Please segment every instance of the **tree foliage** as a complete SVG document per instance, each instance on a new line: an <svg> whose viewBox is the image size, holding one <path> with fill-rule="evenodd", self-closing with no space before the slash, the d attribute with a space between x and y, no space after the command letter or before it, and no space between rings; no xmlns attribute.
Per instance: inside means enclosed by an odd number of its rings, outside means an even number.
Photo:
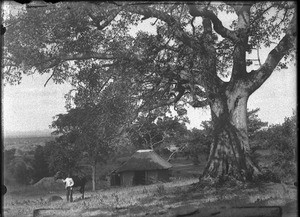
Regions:
<svg viewBox="0 0 300 217"><path fill-rule="evenodd" d="M65 135L70 143L75 143L82 151L86 151L91 159L94 161L104 161L108 154L112 142L123 130L122 126L125 124L127 119L131 117L130 110L130 103L128 103L126 95L126 89L123 88L122 84L118 85L115 82L107 86L101 95L98 95L99 101L92 103L86 103L80 99L76 98L77 102L77 107L69 110L67 114L61 114L56 116L56 120L52 124L52 128L56 129L53 133Z"/></svg>
<svg viewBox="0 0 300 217"><path fill-rule="evenodd" d="M78 170L79 166L81 152L79 150L75 145L69 142L66 138L62 136L62 137L58 138L54 141L47 142L47 143L44 149L44 153L47 155L48 169L51 174L55 174L58 171L70 172L70 171L74 172L74 171Z"/></svg>
<svg viewBox="0 0 300 217"><path fill-rule="evenodd" d="M96 180L96 175L95 173L97 164L102 164L107 162L107 160L113 156L117 139L123 132L128 119L132 118L132 114L130 112L132 105L129 98L127 96L127 90L124 86L124 82L106 82L105 87L100 87L104 90L95 97L91 94L74 96L76 108L70 108L66 114L59 114L53 122L51 127L56 130L52 133L62 135L58 138L63 140L63 143L58 141L58 145L63 145L70 148L64 152L64 157L61 159L72 159L72 162L62 164L65 165L69 165L68 171L70 171L81 165L89 166L92 168L93 190L95 190ZM92 92L96 90L99 83L95 78L88 78L85 82L89 83L93 81L97 82L94 86L85 87L84 91ZM58 156L54 155L55 159Z"/></svg>
<svg viewBox="0 0 300 217"><path fill-rule="evenodd" d="M19 82L23 74L38 72L42 74L50 73L53 80L58 83L69 81L75 86L78 94L92 99L94 95L90 92L85 95L88 86L100 86L112 77L116 80L121 77L128 80L128 87L140 93L137 99L143 100L144 104L151 108L155 105L177 102L181 97L183 102L187 100L194 106L208 105L203 100L207 98L208 94L215 92L213 85L219 85L217 74L228 77L233 63L233 58L231 54L234 49L234 44L239 43L238 24L236 20L231 25L232 30L226 29L215 14L222 12L233 13L239 13L238 5L228 3L212 4L187 4L181 3L157 4L115 3L63 2L42 8L28 9L16 16L11 16L5 22L9 27L5 36L4 59L4 71L3 78L10 83ZM247 32L249 39L247 50L249 52L257 47L268 46L274 41L280 40L281 36L287 33L290 21L293 15L294 5L289 2L260 2L245 4L252 9ZM144 31L139 31L136 36L129 35L129 29L147 18L156 18L156 33L148 33ZM214 61L217 75L213 76L207 69L209 61ZM204 25L208 18L213 24L213 37L208 35L210 24ZM215 57L209 56L209 50L213 43L215 47ZM293 47L287 46L281 56L286 56ZM258 69L250 74L259 74ZM198 17L203 17L202 25ZM217 34L224 38L222 40Z"/></svg>

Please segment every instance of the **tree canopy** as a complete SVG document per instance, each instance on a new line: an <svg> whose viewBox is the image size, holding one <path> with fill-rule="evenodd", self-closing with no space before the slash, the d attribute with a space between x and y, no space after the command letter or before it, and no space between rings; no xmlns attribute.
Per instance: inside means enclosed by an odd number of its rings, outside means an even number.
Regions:
<svg viewBox="0 0 300 217"><path fill-rule="evenodd" d="M218 94L217 90L234 85L244 80L252 92L267 79L282 57L288 57L290 50L295 48L293 44L295 35L295 15L293 20L294 2L250 2L237 4L228 2L222 3L164 3L106 2L62 2L40 8L28 8L16 16L11 16L4 22L8 27L5 36L3 78L9 83L19 83L22 75L37 72L42 74L49 73L52 79L58 83L68 81L75 86L79 96L84 94L85 87L96 85L101 88L110 79L126 78L128 87L134 91L140 93L136 97L152 108L158 105L185 99L195 106L208 105L207 96L211 94ZM245 52L250 52L254 49L268 46L281 39L280 43L269 55L265 63L258 69L246 73L246 67L242 70L235 71L239 61L241 65L246 66ZM130 34L129 29L148 18L155 19L152 25L156 25L156 32L151 34L145 31L140 31L134 36ZM220 12L237 15L238 19L233 21L230 29L225 28L218 16ZM235 46L240 43L247 43L246 50L240 50ZM218 77L230 77L230 82L225 82ZM247 14L246 20L240 18L243 13ZM88 93L89 99L93 93ZM242 54L244 61L240 60Z"/></svg>

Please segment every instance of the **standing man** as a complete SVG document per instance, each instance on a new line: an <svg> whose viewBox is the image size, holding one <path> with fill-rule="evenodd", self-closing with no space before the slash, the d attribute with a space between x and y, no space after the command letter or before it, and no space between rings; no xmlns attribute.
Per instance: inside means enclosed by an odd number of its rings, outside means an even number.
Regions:
<svg viewBox="0 0 300 217"><path fill-rule="evenodd" d="M68 202L70 197L70 202L73 202L73 191L72 187L74 184L74 183L73 179L69 177L69 174L66 179L62 179L63 182L67 184L66 185L65 187L67 191L67 200Z"/></svg>

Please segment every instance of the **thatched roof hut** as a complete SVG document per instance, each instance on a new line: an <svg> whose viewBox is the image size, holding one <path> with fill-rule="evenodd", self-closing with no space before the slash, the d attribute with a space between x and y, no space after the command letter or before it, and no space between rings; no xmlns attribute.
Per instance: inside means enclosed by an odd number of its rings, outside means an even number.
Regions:
<svg viewBox="0 0 300 217"><path fill-rule="evenodd" d="M134 153L129 160L125 162L122 166L117 169L116 172L131 171L152 170L160 170L169 169L173 166L172 165L157 154L152 150L150 149L146 149L148 150L139 150Z"/></svg>
<svg viewBox="0 0 300 217"><path fill-rule="evenodd" d="M111 175L111 185L126 185L124 186L132 185L149 184L161 181L168 181L170 176L170 168L172 168L172 165L157 154L152 150L148 149L146 150L139 150L132 155L127 161L114 171Z"/></svg>

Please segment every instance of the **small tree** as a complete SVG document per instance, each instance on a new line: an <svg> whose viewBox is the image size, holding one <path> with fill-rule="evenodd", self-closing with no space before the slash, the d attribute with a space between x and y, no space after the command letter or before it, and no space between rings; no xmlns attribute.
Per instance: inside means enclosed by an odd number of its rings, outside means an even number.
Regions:
<svg viewBox="0 0 300 217"><path fill-rule="evenodd" d="M87 98L78 93L74 99L77 107L69 109L68 113L57 115L55 120L51 126L57 130L53 132L57 134L62 134L66 141L73 144L74 150L80 150L81 156L77 156L77 163L81 158L84 164L91 166L92 170L92 175L93 191L96 187L96 167L98 163L105 163L112 155L115 140L121 135L123 127L130 113L130 105L127 101L126 92L123 91L122 83L114 83L110 85L108 83L103 93L95 97L88 95ZM98 85L90 87L89 91L97 91ZM88 84L93 81L87 80Z"/></svg>

